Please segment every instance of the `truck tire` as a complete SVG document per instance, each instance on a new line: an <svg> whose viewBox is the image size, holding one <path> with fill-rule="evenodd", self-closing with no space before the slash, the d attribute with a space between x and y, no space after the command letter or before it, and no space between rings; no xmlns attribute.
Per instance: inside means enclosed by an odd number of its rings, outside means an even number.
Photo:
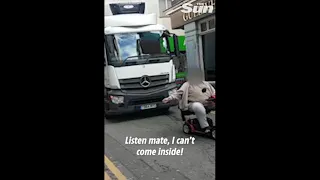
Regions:
<svg viewBox="0 0 320 180"><path fill-rule="evenodd" d="M106 103L106 99L105 98L104 107L104 117L107 118L108 117L107 112L109 110L109 106L107 102Z"/></svg>
<svg viewBox="0 0 320 180"><path fill-rule="evenodd" d="M168 114L169 112L170 107L165 107L167 108L162 108L160 109L161 113Z"/></svg>

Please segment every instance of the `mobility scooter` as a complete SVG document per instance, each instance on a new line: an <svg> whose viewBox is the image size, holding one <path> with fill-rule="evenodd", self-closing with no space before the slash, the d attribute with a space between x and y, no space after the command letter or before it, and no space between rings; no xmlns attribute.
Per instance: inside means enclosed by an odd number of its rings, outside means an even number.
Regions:
<svg viewBox="0 0 320 180"><path fill-rule="evenodd" d="M188 111L190 110L184 111L183 112L180 108L182 120L186 123L183 124L183 132L187 134L193 134L191 133L197 134L206 135L210 137L215 140L215 125L213 125L213 121L211 118L207 117L207 120L211 130L209 133L205 133L203 129L201 127L198 120L196 118L192 119L185 116L188 116L195 115L194 112ZM215 97L212 97L207 100L207 101L204 105L204 106L206 110L206 114L208 114L212 111L215 111Z"/></svg>

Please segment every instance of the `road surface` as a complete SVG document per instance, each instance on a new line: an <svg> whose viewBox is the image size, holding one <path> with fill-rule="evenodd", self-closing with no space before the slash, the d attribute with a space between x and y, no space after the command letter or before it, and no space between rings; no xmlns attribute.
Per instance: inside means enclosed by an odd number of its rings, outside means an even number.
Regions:
<svg viewBox="0 0 320 180"><path fill-rule="evenodd" d="M160 111L144 112L118 117L112 117L105 120L105 162L106 166L105 175L106 179L154 180L215 180L215 141L209 138L201 136L184 134L182 130L182 122L177 107L172 107L168 113L164 113ZM160 145L126 144L126 137L150 138L158 138L162 137L169 139L170 145ZM159 148L166 149L183 149L183 155L155 155L143 156L137 155L137 150L144 149L158 150ZM173 137L177 140L179 138L188 138L191 136L195 137L194 144L190 141L189 144L170 144ZM215 121L214 113L208 115Z"/></svg>

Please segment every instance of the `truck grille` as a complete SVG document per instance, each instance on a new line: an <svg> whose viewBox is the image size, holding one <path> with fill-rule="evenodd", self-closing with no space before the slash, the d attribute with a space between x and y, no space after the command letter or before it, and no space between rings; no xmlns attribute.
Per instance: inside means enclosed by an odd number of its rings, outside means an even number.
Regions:
<svg viewBox="0 0 320 180"><path fill-rule="evenodd" d="M141 86L140 81L141 77L137 78L124 79L120 79L119 81L121 89L147 89L156 87L170 83L169 82L169 75L167 74L165 75L149 76L151 82L150 83L149 87L145 88Z"/></svg>

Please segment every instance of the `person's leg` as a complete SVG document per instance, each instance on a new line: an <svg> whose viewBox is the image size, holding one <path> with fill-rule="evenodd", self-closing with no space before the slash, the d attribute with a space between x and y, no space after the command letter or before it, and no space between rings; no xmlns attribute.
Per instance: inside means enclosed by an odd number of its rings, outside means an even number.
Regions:
<svg viewBox="0 0 320 180"><path fill-rule="evenodd" d="M206 115L206 111L203 105L204 104L202 104L198 102L193 102L195 103L191 103L189 107L190 111L194 112L198 120L201 127L201 128L205 128L209 127L209 125L207 121Z"/></svg>

